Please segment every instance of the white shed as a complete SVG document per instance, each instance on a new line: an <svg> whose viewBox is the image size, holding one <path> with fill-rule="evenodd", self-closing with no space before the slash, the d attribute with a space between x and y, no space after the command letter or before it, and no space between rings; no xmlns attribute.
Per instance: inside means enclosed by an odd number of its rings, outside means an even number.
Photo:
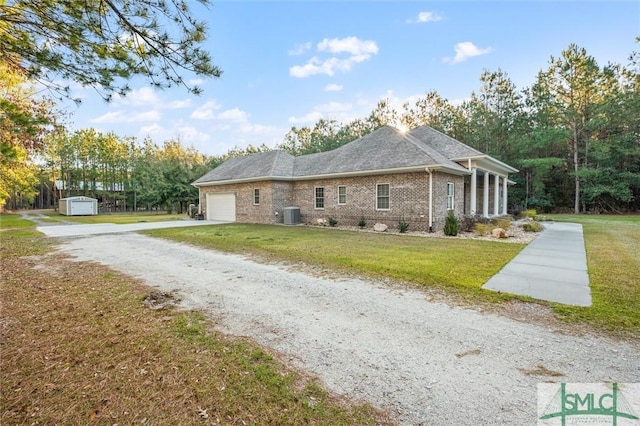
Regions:
<svg viewBox="0 0 640 426"><path fill-rule="evenodd" d="M63 198L59 200L59 214L70 216L83 215L98 215L97 199L81 196L76 196L74 197Z"/></svg>

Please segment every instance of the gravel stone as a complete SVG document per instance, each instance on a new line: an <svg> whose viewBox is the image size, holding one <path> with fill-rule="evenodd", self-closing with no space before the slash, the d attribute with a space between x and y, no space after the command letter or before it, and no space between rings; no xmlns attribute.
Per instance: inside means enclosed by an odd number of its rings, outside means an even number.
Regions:
<svg viewBox="0 0 640 426"><path fill-rule="evenodd" d="M402 425L514 425L535 424L537 417L537 384L545 382L640 382L640 350L635 343L588 335L582 337L558 332L555 328L431 300L425 292L397 287L380 282L340 276L325 277L294 270L286 265L260 263L244 256L227 254L136 234L104 235L62 240L60 249L82 261L96 261L138 278L161 291L176 294L185 308L202 310L212 316L221 331L250 338L278 352L291 364L318 376L330 391L368 402L389 412Z"/></svg>

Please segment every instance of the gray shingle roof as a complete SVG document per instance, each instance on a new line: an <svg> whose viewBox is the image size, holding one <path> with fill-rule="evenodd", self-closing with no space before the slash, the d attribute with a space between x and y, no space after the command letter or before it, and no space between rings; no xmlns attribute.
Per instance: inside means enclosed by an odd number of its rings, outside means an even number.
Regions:
<svg viewBox="0 0 640 426"><path fill-rule="evenodd" d="M194 184L206 182L225 181L230 180L256 178L291 177L295 158L291 155L281 150L276 150L267 152L259 153L230 159L195 181Z"/></svg>
<svg viewBox="0 0 640 426"><path fill-rule="evenodd" d="M347 173L388 170L415 167L441 166L453 171L465 173L465 169L450 159L483 154L449 137L426 126L420 127L409 133L403 133L392 127L386 126L334 150L330 151L294 157L283 151L273 151L230 159L194 182L195 185L210 182L240 180L262 178L297 178Z"/></svg>
<svg viewBox="0 0 640 426"><path fill-rule="evenodd" d="M449 159L457 159L481 156L485 155L485 154L459 141L436 130L428 126L420 126L410 131L409 134L444 155Z"/></svg>

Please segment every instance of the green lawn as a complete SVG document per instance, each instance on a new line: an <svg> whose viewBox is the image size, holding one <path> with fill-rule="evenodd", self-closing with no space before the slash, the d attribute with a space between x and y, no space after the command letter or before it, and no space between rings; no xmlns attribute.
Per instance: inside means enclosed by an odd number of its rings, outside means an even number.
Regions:
<svg viewBox="0 0 640 426"><path fill-rule="evenodd" d="M589 308L570 307L558 305L554 309L569 320L577 322L587 322L611 331L626 331L637 336L640 332L640 215L548 215L547 218L557 221L580 223L583 225L588 267L593 300L593 306Z"/></svg>
<svg viewBox="0 0 640 426"><path fill-rule="evenodd" d="M270 225L227 224L207 227L156 230L144 231L149 235L171 239L220 250L241 253L251 253L264 257L321 266L327 269L376 277L386 277L410 282L422 286L441 287L462 296L471 296L476 300L503 300L510 297L492 292L481 291L480 287L520 251L525 245L464 239L452 239L429 238L406 235L384 234L309 227L289 227Z"/></svg>
<svg viewBox="0 0 640 426"><path fill-rule="evenodd" d="M441 238L428 238L406 235L380 234L308 227L290 227L263 225L229 224L206 227L154 230L145 232L151 235L230 252L247 253L273 259L317 265L327 269L379 278L393 278L409 282L421 287L431 287L444 289L473 303L496 303L515 298L532 300L525 297L510 296L482 290L481 286L515 256L525 246L498 242ZM547 218L582 223L584 230L594 306L588 308L570 307L554 303L538 302L552 307L559 317L569 322L589 326L597 330L624 336L637 336L640 331L640 255L640 216L583 216L555 215Z"/></svg>
<svg viewBox="0 0 640 426"><path fill-rule="evenodd" d="M188 217L184 214L166 214L165 212L151 213L146 212L132 213L116 213L100 214L93 216L69 216L61 215L56 212L48 212L44 213L53 220L61 220L87 224L102 223L127 224L141 222L152 222L178 220L182 220Z"/></svg>

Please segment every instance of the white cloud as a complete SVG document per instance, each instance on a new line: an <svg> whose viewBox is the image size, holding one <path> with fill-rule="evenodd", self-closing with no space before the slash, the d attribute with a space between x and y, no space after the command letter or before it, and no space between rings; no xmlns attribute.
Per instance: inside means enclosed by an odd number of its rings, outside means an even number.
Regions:
<svg viewBox="0 0 640 426"><path fill-rule="evenodd" d="M324 74L332 76L338 71L346 72L350 70L354 61L350 58L346 59L340 59L333 57L324 61L320 61L317 57L312 57L305 65L290 67L290 75L299 78L303 78L318 74Z"/></svg>
<svg viewBox="0 0 640 426"><path fill-rule="evenodd" d="M458 43L453 47L456 53L454 58L447 57L443 59L444 62L454 64L462 62L472 57L483 55L488 53L492 51L490 47L485 49L481 49L475 46L472 42L467 41Z"/></svg>
<svg viewBox="0 0 640 426"><path fill-rule="evenodd" d="M325 86L324 91L331 92L337 92L342 90L343 88L343 86L338 84L327 84L329 85Z"/></svg>
<svg viewBox="0 0 640 426"><path fill-rule="evenodd" d="M377 54L379 49L376 43L371 40L361 40L356 37L352 36L341 39L336 38L330 39L324 38L317 46L318 51L334 53L348 53L355 56Z"/></svg>
<svg viewBox="0 0 640 426"><path fill-rule="evenodd" d="M117 94L113 94L113 102L117 104L138 106L149 105L156 105L161 102L157 95L152 88L144 86L139 89L132 90L124 96L121 96Z"/></svg>
<svg viewBox="0 0 640 426"><path fill-rule="evenodd" d="M180 126L176 128L176 137L181 141L187 144L195 144L199 142L205 142L210 140L210 136L205 133L200 131L192 126Z"/></svg>
<svg viewBox="0 0 640 426"><path fill-rule="evenodd" d="M335 38L331 39L326 38L317 44L317 52L334 54L334 56L324 59L314 56L308 60L306 64L293 66L289 70L290 75L297 78L303 78L318 74L324 74L332 76L337 72L349 72L354 64L363 62L369 59L374 55L378 53L378 47L374 40L361 40L356 37L347 37L342 39ZM342 54L347 54L346 58L337 56Z"/></svg>
<svg viewBox="0 0 640 426"><path fill-rule="evenodd" d="M350 111L352 109L352 105L348 103L331 102L326 104L322 104L315 107L315 110L331 114L331 113L342 112Z"/></svg>
<svg viewBox="0 0 640 426"><path fill-rule="evenodd" d="M308 42L304 43L296 44L293 49L289 50L287 54L294 56L300 55L311 49L312 45L312 43L311 42Z"/></svg>
<svg viewBox="0 0 640 426"><path fill-rule="evenodd" d="M185 99L183 100L177 100L171 101L165 104L161 105L163 108L170 109L178 109L187 108L191 106L191 99Z"/></svg>
<svg viewBox="0 0 640 426"><path fill-rule="evenodd" d="M215 110L216 111L220 109L221 105L216 102L217 101L208 101L204 104L197 108L191 113L190 118L194 119L203 120L207 120L215 118L216 114Z"/></svg>
<svg viewBox="0 0 640 426"><path fill-rule="evenodd" d="M153 110L135 113L131 113L130 111L110 111L97 118L90 119L90 122L95 123L130 123L150 121L155 121L160 119L159 111Z"/></svg>
<svg viewBox="0 0 640 426"><path fill-rule="evenodd" d="M201 145L202 142L206 142L211 139L210 135L201 131L195 127L179 122L174 124L170 127L164 127L157 123L141 127L138 133L140 138L143 139L150 136L156 143L160 143L160 141L165 141L174 139L178 139L185 145L192 145L196 146Z"/></svg>
<svg viewBox="0 0 640 426"><path fill-rule="evenodd" d="M289 117L288 122L291 124L314 123L323 118L328 118L335 119L342 122L347 122L354 118L353 115L353 105L349 103L331 102L330 103L322 104L315 106L311 112L299 117L293 116Z"/></svg>
<svg viewBox="0 0 640 426"><path fill-rule="evenodd" d="M306 114L300 117L291 116L288 120L289 123L295 125L295 124L310 123L314 123L323 118L324 117L322 113L318 111L314 111Z"/></svg>
<svg viewBox="0 0 640 426"><path fill-rule="evenodd" d="M417 18L411 19L407 19L406 23L419 23L436 22L442 20L443 18L442 16L434 12L428 11L423 11L418 14Z"/></svg>
<svg viewBox="0 0 640 426"><path fill-rule="evenodd" d="M221 120L225 120L239 122L244 122L248 121L248 114L244 111L237 108L226 110L218 114L215 118Z"/></svg>

